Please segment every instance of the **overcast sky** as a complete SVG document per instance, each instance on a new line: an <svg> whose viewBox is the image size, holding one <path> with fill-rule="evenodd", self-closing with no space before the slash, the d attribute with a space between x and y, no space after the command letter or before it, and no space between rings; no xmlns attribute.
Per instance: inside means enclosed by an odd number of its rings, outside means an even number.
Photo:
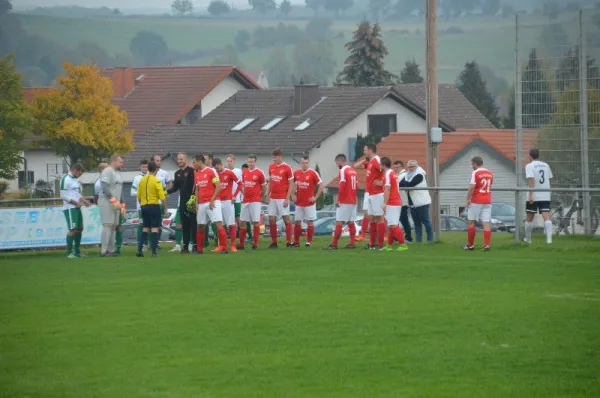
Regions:
<svg viewBox="0 0 600 398"><path fill-rule="evenodd" d="M162 9L169 10L172 0L130 0L126 1L120 0L12 0L12 3L15 8L24 7L32 7L43 6L47 7L59 5L78 5L84 7L100 7L104 6L112 8L137 9ZM207 6L210 0L192 0L194 6L202 8ZM234 0L227 2L232 2L241 8L248 5L248 0ZM298 3L302 3L302 0L291 0L293 4Z"/></svg>

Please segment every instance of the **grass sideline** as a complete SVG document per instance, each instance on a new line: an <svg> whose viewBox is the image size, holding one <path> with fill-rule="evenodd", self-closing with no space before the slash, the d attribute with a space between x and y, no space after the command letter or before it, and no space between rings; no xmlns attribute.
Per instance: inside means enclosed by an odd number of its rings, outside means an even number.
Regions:
<svg viewBox="0 0 600 398"><path fill-rule="evenodd" d="M600 298L599 240L558 238L550 248L538 239L533 247L513 246L510 235L495 234L491 253L460 251L465 235L444 235L444 244L413 246L406 253L385 253L360 250L328 252L319 249L329 244L327 238L319 238L312 249L267 251L264 239L258 252L187 257L174 253L161 253L159 258L136 259L129 247L124 257L109 260L93 257L68 262L61 252L45 252L0 254L0 397L42 396L47 397L339 397L404 396L416 397L599 396Z"/></svg>

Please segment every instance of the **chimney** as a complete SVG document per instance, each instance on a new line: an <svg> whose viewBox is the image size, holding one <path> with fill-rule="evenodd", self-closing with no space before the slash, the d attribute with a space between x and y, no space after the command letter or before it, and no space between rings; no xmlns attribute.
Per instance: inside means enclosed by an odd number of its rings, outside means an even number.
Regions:
<svg viewBox="0 0 600 398"><path fill-rule="evenodd" d="M123 98L127 96L136 86L136 82L133 76L133 72L131 68L127 67L119 67L114 69L112 76L113 97L118 98Z"/></svg>
<svg viewBox="0 0 600 398"><path fill-rule="evenodd" d="M321 97L320 93L319 86L315 84L301 84L294 86L294 115L300 115L306 112L310 108L320 101Z"/></svg>

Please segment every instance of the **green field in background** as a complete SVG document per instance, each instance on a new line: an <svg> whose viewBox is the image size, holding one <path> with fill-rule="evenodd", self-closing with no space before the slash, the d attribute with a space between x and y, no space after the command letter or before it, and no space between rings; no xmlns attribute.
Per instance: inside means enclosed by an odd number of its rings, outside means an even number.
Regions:
<svg viewBox="0 0 600 398"><path fill-rule="evenodd" d="M260 250L220 256L212 253L191 257L165 251L157 258L136 259L130 249L120 259L87 258L68 262L60 251L0 254L0 397L15 397L415 397L599 397L600 297L599 240L558 238L550 248L539 238L532 247L513 246L510 234L494 234L492 252L462 252L465 234L443 235L444 244L411 246L409 252L323 251L330 239L318 238L312 248L268 250L264 240Z"/></svg>

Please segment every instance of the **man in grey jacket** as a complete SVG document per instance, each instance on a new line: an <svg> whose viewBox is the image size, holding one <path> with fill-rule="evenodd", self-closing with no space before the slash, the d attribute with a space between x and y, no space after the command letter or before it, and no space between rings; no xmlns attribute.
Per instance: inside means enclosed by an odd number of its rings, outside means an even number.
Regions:
<svg viewBox="0 0 600 398"><path fill-rule="evenodd" d="M99 196L98 203L101 220L103 224L103 229L101 239L101 256L104 257L118 255L115 245L116 230L119 226L119 220L121 213L121 201L123 182L120 172L123 165L123 159L119 154L115 154L110 159L109 166L104 169L101 174L100 179L102 189Z"/></svg>

